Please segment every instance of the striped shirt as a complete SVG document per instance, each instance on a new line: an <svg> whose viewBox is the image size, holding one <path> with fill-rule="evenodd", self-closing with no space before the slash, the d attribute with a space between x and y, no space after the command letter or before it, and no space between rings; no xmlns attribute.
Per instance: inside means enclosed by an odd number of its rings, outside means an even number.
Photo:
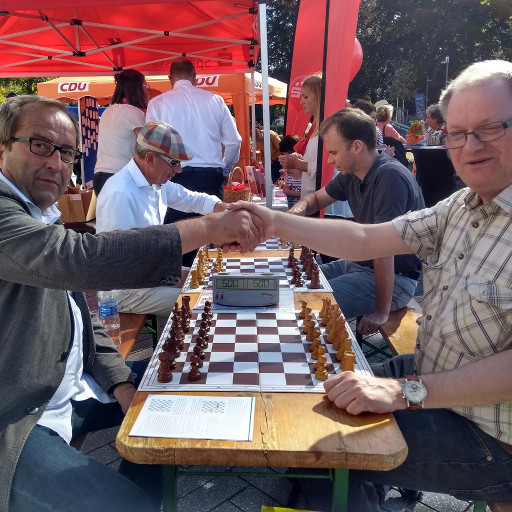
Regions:
<svg viewBox="0 0 512 512"><path fill-rule="evenodd" d="M393 224L404 241L423 262L424 298L415 356L416 366L419 375L449 370L512 348L512 184L491 201L483 205L478 196L467 187L431 208L406 214L393 220ZM457 412L475 423L488 434L508 444L512 444L512 401L496 405L452 408Z"/></svg>

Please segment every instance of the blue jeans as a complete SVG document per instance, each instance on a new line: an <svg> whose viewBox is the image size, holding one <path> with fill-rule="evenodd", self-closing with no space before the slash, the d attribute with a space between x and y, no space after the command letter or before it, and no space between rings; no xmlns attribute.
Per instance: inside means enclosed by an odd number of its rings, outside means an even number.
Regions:
<svg viewBox="0 0 512 512"><path fill-rule="evenodd" d="M354 262L339 259L332 262L321 265L320 268L332 287L334 296L344 315L348 319L364 316L375 311L376 307L376 292L375 277L373 269ZM417 281L404 276L395 274L394 286L391 307L392 311L405 307L415 293Z"/></svg>
<svg viewBox="0 0 512 512"><path fill-rule="evenodd" d="M139 465L123 460L118 472L98 462L70 446L55 432L45 427L36 425L28 437L17 465L11 489L9 512L88 512L93 511L124 512L132 510L139 512L153 512L160 510L162 498L162 483L161 466ZM74 436L120 425L124 416L118 403L104 404L92 399L73 403L72 423ZM132 366L141 378L143 373L140 363Z"/></svg>
<svg viewBox="0 0 512 512"><path fill-rule="evenodd" d="M461 500L503 501L512 499L512 458L496 439L486 434L472 422L461 416L446 409L427 409L414 412L396 411L394 415L408 446L408 456L402 465L390 471L361 471L351 470L349 474L349 511L379 511L378 498L374 484L392 485L397 487L449 494ZM375 375L387 377L401 377L412 372L414 365L412 355L398 356L378 365L372 365Z"/></svg>

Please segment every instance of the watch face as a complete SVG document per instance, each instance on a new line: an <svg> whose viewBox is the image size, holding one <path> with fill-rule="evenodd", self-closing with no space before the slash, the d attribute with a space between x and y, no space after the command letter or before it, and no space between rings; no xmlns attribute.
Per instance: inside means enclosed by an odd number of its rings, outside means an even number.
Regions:
<svg viewBox="0 0 512 512"><path fill-rule="evenodd" d="M427 395L427 391L425 386L421 382L413 380L411 381L407 380L404 384L403 389L403 394L406 399L411 403L416 404L422 403L425 399Z"/></svg>

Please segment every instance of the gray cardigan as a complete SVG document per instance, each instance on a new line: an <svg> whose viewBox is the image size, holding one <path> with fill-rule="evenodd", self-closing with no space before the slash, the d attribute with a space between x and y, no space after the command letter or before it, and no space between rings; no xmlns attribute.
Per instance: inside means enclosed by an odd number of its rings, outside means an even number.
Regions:
<svg viewBox="0 0 512 512"><path fill-rule="evenodd" d="M97 318L89 313L83 291L145 287L177 284L181 275L181 242L177 229L172 225L122 231L105 232L98 235L80 234L66 229L60 224L48 226L31 217L27 206L7 185L0 181L0 510L8 510L10 488L17 461L26 440L62 380L72 337L72 324L66 290L74 290L74 298L84 318L84 371L88 373L106 390L121 382L130 381L130 372Z"/></svg>

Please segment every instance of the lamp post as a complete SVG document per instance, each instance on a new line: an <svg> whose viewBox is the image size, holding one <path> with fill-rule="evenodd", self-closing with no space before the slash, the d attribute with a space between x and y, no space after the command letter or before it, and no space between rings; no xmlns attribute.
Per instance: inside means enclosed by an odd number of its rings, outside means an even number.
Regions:
<svg viewBox="0 0 512 512"><path fill-rule="evenodd" d="M446 56L445 60L440 63L446 65L446 74L445 85L446 87L448 82L448 78L449 60L449 56Z"/></svg>
<svg viewBox="0 0 512 512"><path fill-rule="evenodd" d="M429 78L427 74L426 80L426 84L425 99L425 109L428 105L428 96L429 82L432 80L430 79Z"/></svg>

